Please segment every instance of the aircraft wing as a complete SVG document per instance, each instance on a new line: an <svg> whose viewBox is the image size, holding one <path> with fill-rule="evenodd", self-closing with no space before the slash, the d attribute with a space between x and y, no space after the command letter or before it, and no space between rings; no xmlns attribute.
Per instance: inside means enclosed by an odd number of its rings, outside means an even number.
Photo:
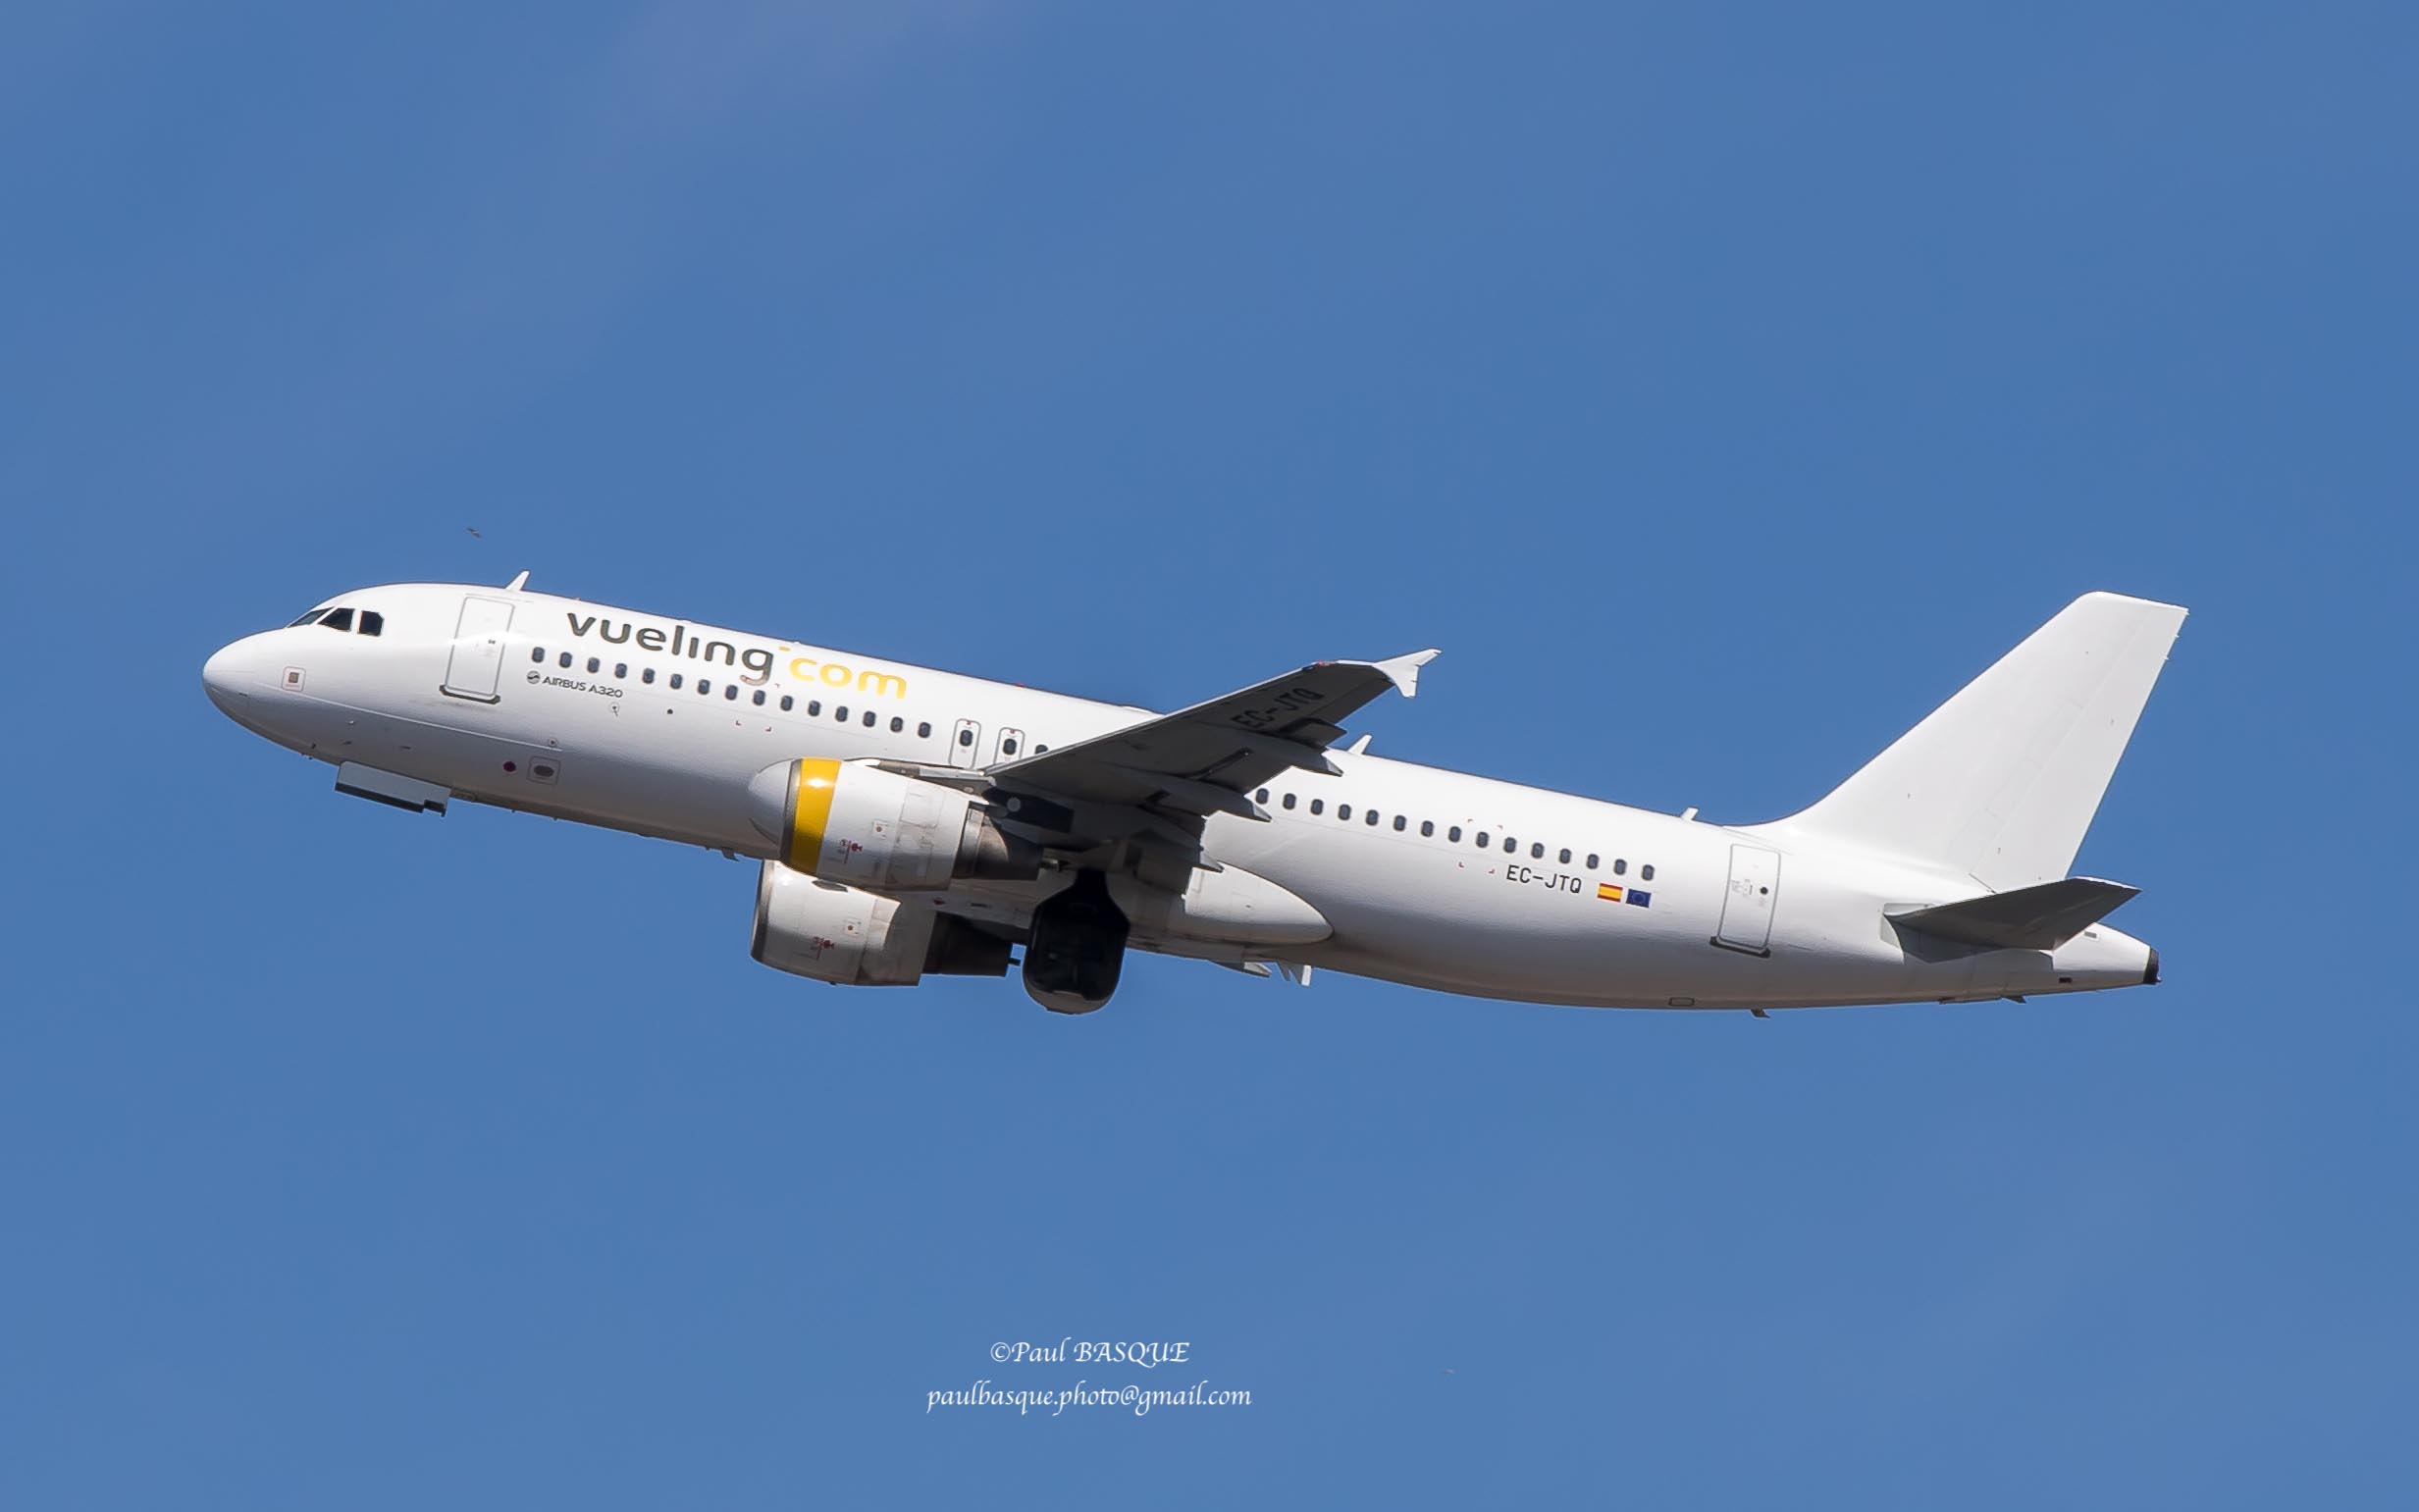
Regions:
<svg viewBox="0 0 2419 1512"><path fill-rule="evenodd" d="M1076 804L1141 808L1192 815L1226 812L1259 820L1268 817L1247 795L1288 768L1337 772L1323 752L1343 733L1340 722L1392 688L1414 697L1419 669L1439 653L1430 650L1382 661L1323 661L1156 719L991 767L987 774L996 785Z"/></svg>

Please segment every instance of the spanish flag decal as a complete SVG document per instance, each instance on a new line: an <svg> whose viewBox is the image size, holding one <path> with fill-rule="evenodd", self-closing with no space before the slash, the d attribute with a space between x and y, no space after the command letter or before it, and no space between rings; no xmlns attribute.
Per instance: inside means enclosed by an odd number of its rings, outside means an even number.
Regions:
<svg viewBox="0 0 2419 1512"><path fill-rule="evenodd" d="M1597 895L1601 901L1622 902L1623 890L1621 886L1608 883L1600 883Z"/></svg>

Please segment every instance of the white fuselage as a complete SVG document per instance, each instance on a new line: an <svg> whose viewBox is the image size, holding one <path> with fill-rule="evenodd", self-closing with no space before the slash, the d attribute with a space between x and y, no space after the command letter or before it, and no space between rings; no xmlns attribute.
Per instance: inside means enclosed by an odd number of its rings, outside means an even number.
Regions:
<svg viewBox="0 0 2419 1512"><path fill-rule="evenodd" d="M1995 997L2138 984L2156 970L2145 945L2102 924L2055 949L1913 954L1883 911L1949 902L1977 892L1974 880L1859 850L1817 847L1775 826L1737 829L1337 749L1338 776L1293 769L1257 796L1267 822L1221 813L1207 819L1203 858L1272 881L1316 908L1333 934L1277 951L1201 939L1154 947L1233 963L1271 959L1470 995L1585 1006L1760 1008ZM250 730L319 759L402 774L474 801L765 859L779 851L750 819L749 782L771 763L808 756L978 768L1155 718L1152 712L524 591L419 583L366 590L331 600L381 616L377 636L305 624L247 637L211 657L204 679L215 704ZM1037 897L1033 884L957 884L939 907L1013 927Z"/></svg>

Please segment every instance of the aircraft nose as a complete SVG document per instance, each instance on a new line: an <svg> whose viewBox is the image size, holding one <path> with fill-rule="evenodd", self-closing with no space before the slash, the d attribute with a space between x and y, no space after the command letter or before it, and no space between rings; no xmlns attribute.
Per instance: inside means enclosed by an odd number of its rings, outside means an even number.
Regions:
<svg viewBox="0 0 2419 1512"><path fill-rule="evenodd" d="M256 658L250 637L224 647L207 658L202 669L202 679L205 690L212 703L224 712L238 716L248 696L255 691L256 677L254 673Z"/></svg>

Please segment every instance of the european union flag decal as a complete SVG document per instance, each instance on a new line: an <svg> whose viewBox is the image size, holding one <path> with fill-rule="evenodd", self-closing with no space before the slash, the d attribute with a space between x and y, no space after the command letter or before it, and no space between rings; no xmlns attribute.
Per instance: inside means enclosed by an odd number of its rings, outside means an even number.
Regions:
<svg viewBox="0 0 2419 1512"><path fill-rule="evenodd" d="M1633 888L1626 891L1624 901L1632 905L1643 907L1651 907L1652 893Z"/></svg>

